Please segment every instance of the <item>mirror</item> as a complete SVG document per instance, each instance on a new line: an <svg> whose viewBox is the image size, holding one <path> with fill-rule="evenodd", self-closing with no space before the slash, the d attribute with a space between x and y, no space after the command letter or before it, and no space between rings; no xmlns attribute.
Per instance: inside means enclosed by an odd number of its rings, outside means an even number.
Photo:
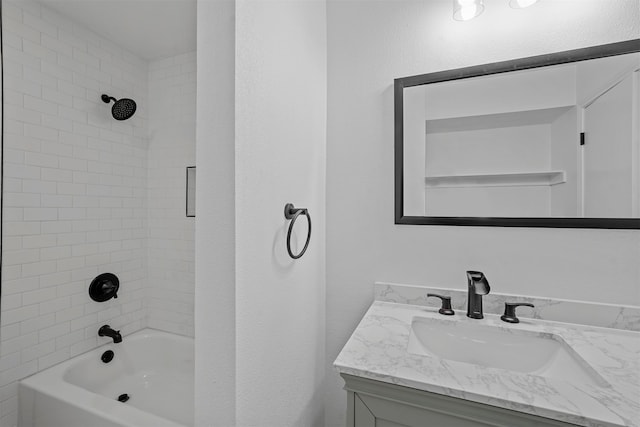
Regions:
<svg viewBox="0 0 640 427"><path fill-rule="evenodd" d="M523 59L395 79L395 223L401 224L597 228L640 228L640 39Z"/></svg>

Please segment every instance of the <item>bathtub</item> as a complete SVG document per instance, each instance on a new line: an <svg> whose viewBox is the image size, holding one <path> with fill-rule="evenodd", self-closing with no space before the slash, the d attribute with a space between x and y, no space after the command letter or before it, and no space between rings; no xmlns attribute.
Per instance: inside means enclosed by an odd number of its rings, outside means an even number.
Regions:
<svg viewBox="0 0 640 427"><path fill-rule="evenodd" d="M124 337L122 343L105 345L38 373L21 381L19 385L19 427L25 427L182 427L193 426L194 362L194 339L149 329L146 329ZM107 349L114 351L114 358L108 363L104 363L100 358ZM124 403L117 399L125 393L130 398Z"/></svg>

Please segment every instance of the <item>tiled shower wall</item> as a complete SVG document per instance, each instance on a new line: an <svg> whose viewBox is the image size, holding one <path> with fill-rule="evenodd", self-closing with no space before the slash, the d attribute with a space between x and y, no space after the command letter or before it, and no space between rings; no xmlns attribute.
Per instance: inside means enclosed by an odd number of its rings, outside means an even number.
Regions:
<svg viewBox="0 0 640 427"><path fill-rule="evenodd" d="M149 230L148 247L148 326L193 337L194 289L194 256L195 218L186 216L185 208L186 166L195 166L196 68L196 52L185 54L149 63L149 140L148 163L148 226Z"/></svg>
<svg viewBox="0 0 640 427"><path fill-rule="evenodd" d="M29 0L11 1L3 0L4 93L5 111L4 134L4 184L2 294L0 349L0 426L15 426L17 417L17 380L76 355L108 340L96 337L99 326L107 323L126 334L146 325L145 289L147 270L147 157L148 135L147 117L148 64L137 57L84 28ZM90 281L100 272L114 272L121 279L120 298L103 303L90 301L87 291ZM99 99L103 92L115 97L130 97L138 102L138 110L132 119L120 123L111 117L109 106Z"/></svg>

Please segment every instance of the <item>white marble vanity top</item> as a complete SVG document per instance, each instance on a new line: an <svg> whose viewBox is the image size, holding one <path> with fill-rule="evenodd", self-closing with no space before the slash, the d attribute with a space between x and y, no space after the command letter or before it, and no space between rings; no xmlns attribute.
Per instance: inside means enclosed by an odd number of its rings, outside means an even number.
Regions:
<svg viewBox="0 0 640 427"><path fill-rule="evenodd" d="M640 332L629 331L522 318L520 324L509 324L501 321L498 315L486 314L484 319L470 319L460 310L453 316L443 316L431 307L375 301L369 309L335 361L334 366L341 373L363 377L540 416L583 426L625 426L640 427ZM518 329L541 334L554 334L561 337L604 381L600 384L573 384L557 379L458 362L421 355L410 354L407 350L413 317L442 321L472 323L480 322L484 325L513 330Z"/></svg>

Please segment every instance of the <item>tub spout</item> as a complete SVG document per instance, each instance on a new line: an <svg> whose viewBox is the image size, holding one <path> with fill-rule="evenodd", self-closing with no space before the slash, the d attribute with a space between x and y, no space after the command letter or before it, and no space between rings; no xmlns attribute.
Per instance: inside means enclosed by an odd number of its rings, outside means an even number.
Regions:
<svg viewBox="0 0 640 427"><path fill-rule="evenodd" d="M118 343L122 342L122 337L119 331L116 331L112 329L109 325L104 325L99 329L98 334L100 336L104 336L112 338L114 343Z"/></svg>

